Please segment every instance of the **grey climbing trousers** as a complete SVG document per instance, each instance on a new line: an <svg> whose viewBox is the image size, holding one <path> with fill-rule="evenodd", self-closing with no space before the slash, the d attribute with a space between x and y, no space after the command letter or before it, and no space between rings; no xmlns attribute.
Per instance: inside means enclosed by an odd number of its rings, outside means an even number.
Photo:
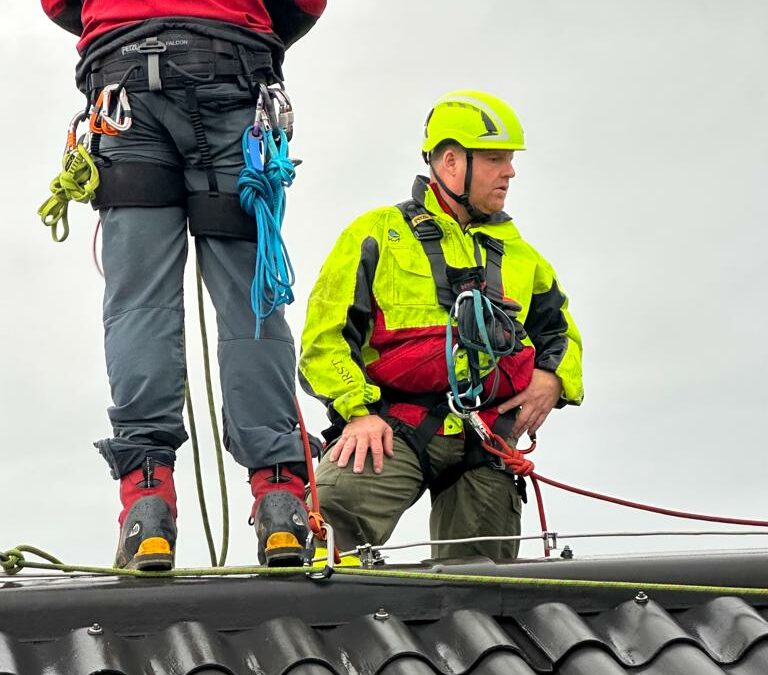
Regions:
<svg viewBox="0 0 768 675"><path fill-rule="evenodd" d="M114 435L95 444L117 478L139 466L147 456L172 467L177 449L188 439L182 416L186 373L184 335L183 274L188 251L187 212L183 207L115 207L100 209L103 232L103 262L106 284L103 307L106 362L113 403L108 412ZM198 262L216 312L225 446L241 466L255 468L304 460L295 407L295 355L293 341L282 311L273 314L263 322L259 341L255 339L255 318L251 308L250 289L256 258L256 244L238 239L198 237L195 241ZM112 161L158 163L182 173L189 192L209 189L187 109L184 90L130 93L134 119L132 127L116 137L103 137L100 154ZM240 136L253 121L254 107L250 94L235 83L205 84L197 87L204 127L221 192L237 193L236 181L243 164Z"/></svg>

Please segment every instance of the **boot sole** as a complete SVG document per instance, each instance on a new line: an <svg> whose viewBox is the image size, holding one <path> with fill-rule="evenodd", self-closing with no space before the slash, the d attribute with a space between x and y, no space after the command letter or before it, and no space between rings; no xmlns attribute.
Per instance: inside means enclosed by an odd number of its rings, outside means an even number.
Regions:
<svg viewBox="0 0 768 675"><path fill-rule="evenodd" d="M296 567L303 566L305 557L305 548L301 546L296 537L292 533L286 532L276 532L271 534L266 544L265 551L266 563L268 567L276 567L280 566L291 567Z"/></svg>
<svg viewBox="0 0 768 675"><path fill-rule="evenodd" d="M126 569L145 571L168 571L174 569L174 560L173 555L161 554L152 554L148 555L137 555L126 565Z"/></svg>
<svg viewBox="0 0 768 675"><path fill-rule="evenodd" d="M269 550L265 552L266 562L267 567L303 567L305 560L305 551L303 547L294 547L290 548L282 548Z"/></svg>
<svg viewBox="0 0 768 675"><path fill-rule="evenodd" d="M146 571L167 571L173 569L174 563L174 555L170 543L165 539L161 537L151 537L142 541L137 552L126 566L126 569L130 569Z"/></svg>

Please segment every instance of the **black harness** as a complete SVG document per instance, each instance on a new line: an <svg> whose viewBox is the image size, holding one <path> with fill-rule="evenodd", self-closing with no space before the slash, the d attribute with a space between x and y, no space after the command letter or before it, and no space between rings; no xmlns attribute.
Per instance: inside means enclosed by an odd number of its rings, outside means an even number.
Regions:
<svg viewBox="0 0 768 675"><path fill-rule="evenodd" d="M143 162L112 162L99 154L99 135L94 133L91 150L96 157L101 179L101 184L92 203L94 209L129 206L186 206L191 234L256 241L256 229L252 219L240 208L239 194L220 191L210 149L203 123L196 88L201 84L228 82L237 82L256 101L260 86L273 80L271 51L266 47L260 52L226 40L168 28L158 36L147 37L115 47L112 51L90 60L85 84L90 104L104 87L117 83L128 92L140 92L184 89L186 96L186 103L200 157L200 166L207 176L208 191L187 192L182 172L155 163ZM226 108L227 102L222 102L221 107Z"/></svg>
<svg viewBox="0 0 768 675"><path fill-rule="evenodd" d="M465 431L465 449L462 461L438 473L433 470L427 448L450 412L446 392L413 395L382 387L382 414L414 452L419 460L425 487L429 488L433 503L441 492L452 486L467 471L486 465L505 470L484 449L477 434ZM437 290L438 303L450 312L459 293L470 288L477 288L500 307L504 307L502 272L503 242L483 233L474 234L475 241L486 249L486 265L469 268L454 268L447 264L441 244L443 232L433 216L415 198L396 205L414 235L421 244L428 258ZM393 403L411 403L427 409L426 417L416 428L412 427L388 415L386 411ZM510 435L516 415L513 410L497 418L492 431L502 436ZM521 497L526 502L525 480L519 475L515 484ZM525 334L521 332L512 338L519 341ZM470 368L475 367L479 370L479 363L473 364L470 358ZM510 310L520 309L509 306Z"/></svg>

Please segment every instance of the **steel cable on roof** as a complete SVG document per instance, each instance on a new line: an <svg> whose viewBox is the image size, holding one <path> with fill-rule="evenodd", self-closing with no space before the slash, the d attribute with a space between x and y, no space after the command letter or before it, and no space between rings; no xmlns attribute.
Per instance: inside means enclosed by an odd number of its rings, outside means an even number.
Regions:
<svg viewBox="0 0 768 675"><path fill-rule="evenodd" d="M523 541L546 540L553 537L557 540L595 538L639 537L662 536L763 536L768 535L768 529L764 530L738 531L692 531L688 530L678 531L641 531L637 532L629 531L601 532L575 533L544 532L534 535L492 535L451 539L431 540L423 540L401 544L373 545L369 547L373 551L400 550L424 546L474 543L498 541ZM341 552L341 556L355 555L360 549L354 549ZM317 558L321 560L325 558Z"/></svg>
<svg viewBox="0 0 768 675"><path fill-rule="evenodd" d="M581 488L552 479L535 472L533 462L525 456L534 451L536 447L535 435L531 437L532 443L529 448L521 449L510 447L506 440L488 428L484 421L478 417L473 417L474 413L470 413L466 416L480 437L482 446L487 452L501 460L505 469L517 475L530 477L535 492L542 533L549 531L543 504L543 499L539 483L541 482L566 491L595 499L649 512L681 518L728 524L745 525L768 528L768 521L755 519L745 519L694 513L654 506L624 499ZM544 539L544 556L549 558L550 550L547 539Z"/></svg>

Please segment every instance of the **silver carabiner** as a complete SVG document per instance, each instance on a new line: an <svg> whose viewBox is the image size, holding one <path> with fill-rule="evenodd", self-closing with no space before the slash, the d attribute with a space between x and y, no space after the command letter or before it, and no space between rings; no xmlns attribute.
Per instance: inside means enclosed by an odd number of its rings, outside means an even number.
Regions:
<svg viewBox="0 0 768 675"><path fill-rule="evenodd" d="M114 113L110 114L113 93L118 89L119 84L115 83L104 86L102 104L100 114L101 119L116 131L121 132L127 131L132 125L132 113L127 91L124 86L121 88L115 106Z"/></svg>
<svg viewBox="0 0 768 675"><path fill-rule="evenodd" d="M260 138L262 134L271 132L271 123L269 115L265 109L265 103L264 101L266 88L264 85L260 85L259 94L256 101L253 126L253 135Z"/></svg>
<svg viewBox="0 0 768 675"><path fill-rule="evenodd" d="M471 298L473 297L473 290L467 290L459 293L457 296L451 311L451 316L454 318L458 318L459 306L464 299Z"/></svg>
<svg viewBox="0 0 768 675"><path fill-rule="evenodd" d="M326 563L325 567L321 570L307 572L307 577L313 580L321 580L329 578L334 573L335 555L335 539L333 529L328 523L323 523L326 534L326 546L327 550ZM307 547L310 546L314 538L314 533L310 530L307 541Z"/></svg>
<svg viewBox="0 0 768 675"><path fill-rule="evenodd" d="M292 136L294 123L294 114L292 105L288 95L282 86L279 86L270 88L270 92L276 104L278 125L286 134L289 141Z"/></svg>
<svg viewBox="0 0 768 675"><path fill-rule="evenodd" d="M467 416L467 420L472 428L482 441L489 441L491 437L489 430L480 416L477 411L470 411Z"/></svg>

